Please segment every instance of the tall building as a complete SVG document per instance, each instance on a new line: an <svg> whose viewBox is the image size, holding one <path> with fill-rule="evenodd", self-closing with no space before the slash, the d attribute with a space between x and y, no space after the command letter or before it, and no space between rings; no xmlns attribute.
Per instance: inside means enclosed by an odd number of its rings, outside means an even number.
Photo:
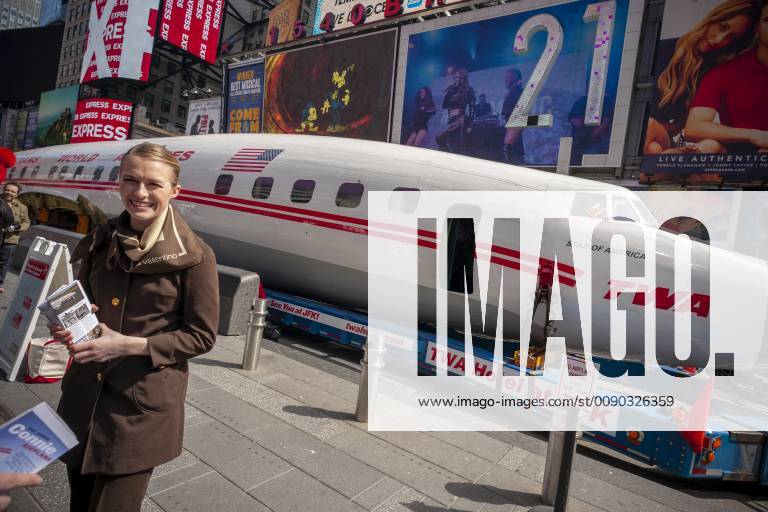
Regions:
<svg viewBox="0 0 768 512"><path fill-rule="evenodd" d="M247 30L247 34L243 42L242 51L256 50L263 48L267 35L267 29L269 18L270 9L264 6L255 5L251 12L251 24ZM307 35L311 34L311 24L314 20L315 11L317 4L317 0L302 0L301 7L300 19L305 22L307 29Z"/></svg>
<svg viewBox="0 0 768 512"><path fill-rule="evenodd" d="M70 0L61 8L66 9L64 31L59 62L59 70L56 87L58 88L78 84L80 80L80 69L86 44L86 34L88 26L90 4L90 0Z"/></svg>
<svg viewBox="0 0 768 512"><path fill-rule="evenodd" d="M67 9L67 0L42 0L40 12L39 25L44 26L60 21L64 22Z"/></svg>
<svg viewBox="0 0 768 512"><path fill-rule="evenodd" d="M41 4L41 0L0 0L0 30L25 28L38 26L40 16Z"/></svg>

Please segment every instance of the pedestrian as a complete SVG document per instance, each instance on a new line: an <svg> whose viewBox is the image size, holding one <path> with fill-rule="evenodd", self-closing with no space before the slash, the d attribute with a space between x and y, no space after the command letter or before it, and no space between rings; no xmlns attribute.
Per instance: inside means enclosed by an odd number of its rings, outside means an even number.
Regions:
<svg viewBox="0 0 768 512"><path fill-rule="evenodd" d="M4 184L2 198L5 203L9 206L13 214L14 222L4 230L4 240L0 252L0 293L4 293L3 285L10 263L19 241L21 232L28 230L30 226L30 221L27 206L18 200L18 196L21 191L21 187L17 182L9 181Z"/></svg>
<svg viewBox="0 0 768 512"><path fill-rule="evenodd" d="M71 345L72 335L60 326L48 324L54 338L67 343L74 360L63 379L58 412L74 432L81 443L61 458L66 463L71 492L71 512L139 512L154 467L174 459L181 453L184 422L184 403L188 378L188 359L209 351L215 342L219 308L218 282L215 257L210 247L197 237L169 202L179 194L180 163L164 146L144 142L126 152L120 164L119 191L125 209L121 215L87 235L74 250L72 260L82 262L78 278L95 307L101 330L99 338Z"/></svg>

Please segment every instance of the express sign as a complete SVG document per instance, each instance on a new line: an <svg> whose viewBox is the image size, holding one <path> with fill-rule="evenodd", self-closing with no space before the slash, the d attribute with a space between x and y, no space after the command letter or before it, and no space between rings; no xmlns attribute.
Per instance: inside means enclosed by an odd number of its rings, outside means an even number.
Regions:
<svg viewBox="0 0 768 512"><path fill-rule="evenodd" d="M127 140L131 125L133 105L127 102L108 99L88 99L78 101L73 124L71 143Z"/></svg>
<svg viewBox="0 0 768 512"><path fill-rule="evenodd" d="M165 0L162 15L160 34L161 39L188 52L205 61L211 63L216 61L219 40L224 9L224 0Z"/></svg>
<svg viewBox="0 0 768 512"><path fill-rule="evenodd" d="M94 0L91 6L86 47L81 70L81 83L104 78L125 78L146 81L149 74L157 15L158 0ZM124 45L124 40L131 43Z"/></svg>

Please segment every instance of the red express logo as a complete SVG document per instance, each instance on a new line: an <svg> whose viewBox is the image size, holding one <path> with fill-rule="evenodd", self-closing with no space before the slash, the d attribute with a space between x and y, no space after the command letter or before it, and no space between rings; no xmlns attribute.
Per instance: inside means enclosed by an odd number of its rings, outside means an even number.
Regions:
<svg viewBox="0 0 768 512"><path fill-rule="evenodd" d="M118 141L128 139L132 118L132 104L128 102L106 99L89 99L78 101L73 124L71 142L76 143L106 141Z"/></svg>
<svg viewBox="0 0 768 512"><path fill-rule="evenodd" d="M209 63L215 63L225 0L165 0L160 29L160 38L165 41L184 50Z"/></svg>
<svg viewBox="0 0 768 512"><path fill-rule="evenodd" d="M30 258L28 259L26 268L24 266L24 272L38 279L43 280L48 276L48 271L51 267L48 264L41 261Z"/></svg>

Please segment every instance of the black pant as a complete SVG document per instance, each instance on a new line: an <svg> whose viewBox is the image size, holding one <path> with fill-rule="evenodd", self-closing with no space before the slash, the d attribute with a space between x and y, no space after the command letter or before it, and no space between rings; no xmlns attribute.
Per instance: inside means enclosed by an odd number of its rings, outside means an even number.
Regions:
<svg viewBox="0 0 768 512"><path fill-rule="evenodd" d="M70 512L139 512L154 468L129 475L80 475L80 468L66 467L71 491L70 502Z"/></svg>
<svg viewBox="0 0 768 512"><path fill-rule="evenodd" d="M17 246L14 244L7 244L3 243L0 247L0 286L2 286L13 255Z"/></svg>

